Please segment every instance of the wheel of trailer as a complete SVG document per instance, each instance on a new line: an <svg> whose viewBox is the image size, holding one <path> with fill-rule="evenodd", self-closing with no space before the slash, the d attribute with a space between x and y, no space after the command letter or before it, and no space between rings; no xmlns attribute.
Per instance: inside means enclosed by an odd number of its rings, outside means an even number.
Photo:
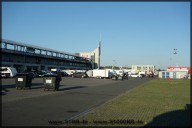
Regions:
<svg viewBox="0 0 192 128"><path fill-rule="evenodd" d="M84 76L81 77L84 78Z"/></svg>
<svg viewBox="0 0 192 128"><path fill-rule="evenodd" d="M74 77L72 74L72 79Z"/></svg>

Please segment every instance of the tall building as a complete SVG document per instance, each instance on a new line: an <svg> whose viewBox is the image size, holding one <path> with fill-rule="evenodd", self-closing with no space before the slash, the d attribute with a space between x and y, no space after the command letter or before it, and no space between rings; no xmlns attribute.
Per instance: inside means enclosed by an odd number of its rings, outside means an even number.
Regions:
<svg viewBox="0 0 192 128"><path fill-rule="evenodd" d="M79 53L75 53L80 56L88 59L91 60L92 64L92 69L95 69L100 68L100 61L101 47L101 42L100 42L97 48L90 52Z"/></svg>

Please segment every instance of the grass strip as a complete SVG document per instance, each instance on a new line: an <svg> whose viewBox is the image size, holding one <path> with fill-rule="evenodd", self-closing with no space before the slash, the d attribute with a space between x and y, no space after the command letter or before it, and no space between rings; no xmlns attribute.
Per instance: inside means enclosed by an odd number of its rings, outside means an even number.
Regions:
<svg viewBox="0 0 192 128"><path fill-rule="evenodd" d="M82 124L78 122L76 125L89 126L190 126L190 114L189 110L185 109L186 105L190 103L190 80L183 80L155 79L148 82L137 88L127 92L120 96L109 101L83 116L78 118L78 121L82 121L87 122ZM75 124L70 125L75 126Z"/></svg>

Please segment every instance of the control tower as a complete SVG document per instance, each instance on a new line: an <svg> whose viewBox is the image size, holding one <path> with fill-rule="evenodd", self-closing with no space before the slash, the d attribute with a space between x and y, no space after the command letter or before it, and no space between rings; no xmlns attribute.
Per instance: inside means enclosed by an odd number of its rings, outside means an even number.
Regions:
<svg viewBox="0 0 192 128"><path fill-rule="evenodd" d="M87 59L91 60L92 64L92 69L99 69L100 67L100 62L101 48L101 42L100 40L98 47L92 51L91 52L79 53L75 53L81 57L87 58Z"/></svg>

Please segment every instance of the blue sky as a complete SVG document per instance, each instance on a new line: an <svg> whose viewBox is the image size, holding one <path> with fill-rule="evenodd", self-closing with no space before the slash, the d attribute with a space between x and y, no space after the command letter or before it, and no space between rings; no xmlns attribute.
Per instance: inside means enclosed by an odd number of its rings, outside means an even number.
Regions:
<svg viewBox="0 0 192 128"><path fill-rule="evenodd" d="M2 38L26 43L71 53L90 52L98 46L100 39L100 33L102 42L101 55L101 66L111 65L122 66L130 66L134 64L153 64L158 68L165 68L171 64L173 65L186 66L190 66L190 2L2 2ZM178 55L173 55L173 49L177 48Z"/></svg>

